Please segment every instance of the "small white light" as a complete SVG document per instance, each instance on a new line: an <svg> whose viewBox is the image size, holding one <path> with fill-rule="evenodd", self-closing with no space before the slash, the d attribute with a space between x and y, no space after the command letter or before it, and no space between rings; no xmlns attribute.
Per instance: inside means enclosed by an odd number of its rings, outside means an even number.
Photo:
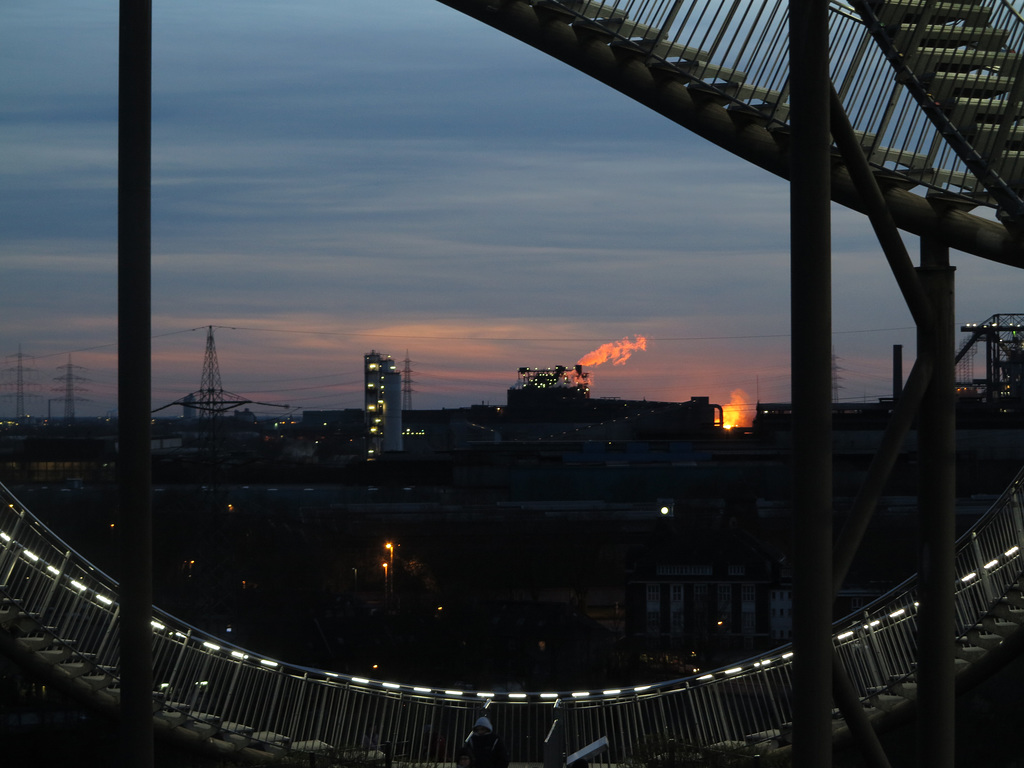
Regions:
<svg viewBox="0 0 1024 768"><path fill-rule="evenodd" d="M454 696L462 696L463 692L460 690L445 690L445 695Z"/></svg>
<svg viewBox="0 0 1024 768"><path fill-rule="evenodd" d="M641 686L637 686L633 688L634 693L635 692L640 692L645 691L651 688L651 686L649 685L643 685Z"/></svg>
<svg viewBox="0 0 1024 768"><path fill-rule="evenodd" d="M847 631L837 636L837 640L845 640L854 635L854 631Z"/></svg>
<svg viewBox="0 0 1024 768"><path fill-rule="evenodd" d="M243 654L245 653L236 650L231 652L231 656L235 658L244 660L248 658L247 654Z"/></svg>
<svg viewBox="0 0 1024 768"><path fill-rule="evenodd" d="M492 698L494 697L494 693L492 692L478 692L476 695L481 698Z"/></svg>
<svg viewBox="0 0 1024 768"><path fill-rule="evenodd" d="M368 684L369 680L364 678L358 677L353 677L352 680L353 682L361 684Z"/></svg>
<svg viewBox="0 0 1024 768"><path fill-rule="evenodd" d="M210 642L204 640L203 646L211 650L216 651L220 650L220 646Z"/></svg>
<svg viewBox="0 0 1024 768"><path fill-rule="evenodd" d="M889 618L896 618L906 613L905 609L902 608L889 614Z"/></svg>
<svg viewBox="0 0 1024 768"><path fill-rule="evenodd" d="M10 536L4 532L0 532L0 539L1 539L6 542L10 542L12 540Z"/></svg>
<svg viewBox="0 0 1024 768"><path fill-rule="evenodd" d="M998 565L998 559L994 559L986 563L984 567L986 570L990 570Z"/></svg>
<svg viewBox="0 0 1024 768"><path fill-rule="evenodd" d="M60 573L59 569L51 565L47 565L47 571L55 575L59 575Z"/></svg>
<svg viewBox="0 0 1024 768"><path fill-rule="evenodd" d="M742 671L742 667L733 667L735 668L726 669L723 674L730 675L736 674Z"/></svg>
<svg viewBox="0 0 1024 768"><path fill-rule="evenodd" d="M558 699L558 694L556 693L541 693L541 699Z"/></svg>
<svg viewBox="0 0 1024 768"><path fill-rule="evenodd" d="M39 557L30 551L26 549L24 551L24 555L34 562L38 561Z"/></svg>
<svg viewBox="0 0 1024 768"><path fill-rule="evenodd" d="M611 689L603 691L603 695L609 695L607 696L617 695L621 694L621 689Z"/></svg>
<svg viewBox="0 0 1024 768"><path fill-rule="evenodd" d="M96 594L96 599L105 605L109 606L113 604L113 600L103 595Z"/></svg>
<svg viewBox="0 0 1024 768"><path fill-rule="evenodd" d="M275 668L279 666L278 662L272 660L266 659L261 659L260 664L271 668Z"/></svg>
<svg viewBox="0 0 1024 768"><path fill-rule="evenodd" d="M419 687L417 686L412 689L416 692L423 693L431 693L432 689L423 687Z"/></svg>
<svg viewBox="0 0 1024 768"><path fill-rule="evenodd" d="M381 682L382 686L386 688L393 689L399 689L400 685L395 683L389 682Z"/></svg>
<svg viewBox="0 0 1024 768"><path fill-rule="evenodd" d="M970 581L976 578L978 573L974 572L968 574L960 580L965 583Z"/></svg>
<svg viewBox="0 0 1024 768"><path fill-rule="evenodd" d="M578 692L574 692L570 695L575 698L579 698L588 697L591 693L587 691L580 691Z"/></svg>
<svg viewBox="0 0 1024 768"><path fill-rule="evenodd" d="M84 591L88 588L76 580L71 580L71 585L80 591Z"/></svg>
<svg viewBox="0 0 1024 768"><path fill-rule="evenodd" d="M709 680L713 679L713 675L711 674L706 674L697 678L698 681Z"/></svg>
<svg viewBox="0 0 1024 768"><path fill-rule="evenodd" d="M1019 550L1019 546L1015 546L1004 552L1004 556L1011 557L1016 555Z"/></svg>
<svg viewBox="0 0 1024 768"><path fill-rule="evenodd" d="M511 699L526 699L527 695L524 693L511 693L507 696Z"/></svg>

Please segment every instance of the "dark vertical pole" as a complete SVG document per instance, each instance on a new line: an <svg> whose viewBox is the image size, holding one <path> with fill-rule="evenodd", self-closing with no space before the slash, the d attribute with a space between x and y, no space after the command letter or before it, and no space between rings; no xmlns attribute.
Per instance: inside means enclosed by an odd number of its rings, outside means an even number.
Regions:
<svg viewBox="0 0 1024 768"><path fill-rule="evenodd" d="M831 638L832 584L831 285L830 200L830 155L832 142L829 121L831 84L828 69L828 30L827 3L823 0L790 0L791 168L791 287L793 431L794 575L794 703L793 762L800 768L827 768L831 763L832 739L832 647Z"/></svg>
<svg viewBox="0 0 1024 768"><path fill-rule="evenodd" d="M935 364L931 379L922 401L918 433L919 455L920 593L917 680L918 721L917 764L929 768L954 768L955 686L955 612L953 594L955 579L955 361L954 270L949 264L949 247L925 235L921 240L921 279L933 306L935 322L918 333L918 348L933 350Z"/></svg>
<svg viewBox="0 0 1024 768"><path fill-rule="evenodd" d="M136 768L150 768L154 762L152 705L153 679L151 652L152 560L150 432L151 348L151 266L150 233L152 0L120 0L118 151L118 347L119 473L121 693L121 765Z"/></svg>

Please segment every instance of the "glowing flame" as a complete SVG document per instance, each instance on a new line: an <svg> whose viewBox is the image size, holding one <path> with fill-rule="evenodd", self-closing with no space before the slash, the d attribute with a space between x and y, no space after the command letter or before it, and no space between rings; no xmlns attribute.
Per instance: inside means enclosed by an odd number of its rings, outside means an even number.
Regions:
<svg viewBox="0 0 1024 768"><path fill-rule="evenodd" d="M577 365L589 366L593 367L609 361L616 365L624 364L636 350L646 350L647 339L636 333L634 341L630 341L628 337L615 341L603 344L595 350L585 355L578 361Z"/></svg>
<svg viewBox="0 0 1024 768"><path fill-rule="evenodd" d="M749 397L746 392L740 389L732 390L729 403L722 406L723 410L723 427L726 429L731 429L735 427L746 427L751 426L751 413Z"/></svg>

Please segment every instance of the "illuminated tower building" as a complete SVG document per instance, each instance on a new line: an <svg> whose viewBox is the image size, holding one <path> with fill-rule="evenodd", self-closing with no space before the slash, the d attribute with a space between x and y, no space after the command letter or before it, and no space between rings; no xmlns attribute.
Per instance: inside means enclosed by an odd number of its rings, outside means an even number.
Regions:
<svg viewBox="0 0 1024 768"><path fill-rule="evenodd" d="M364 356L364 410L368 436L367 445L367 458L372 460L386 451L402 451L402 435L401 412L402 388L401 375L394 360L390 356L372 351Z"/></svg>

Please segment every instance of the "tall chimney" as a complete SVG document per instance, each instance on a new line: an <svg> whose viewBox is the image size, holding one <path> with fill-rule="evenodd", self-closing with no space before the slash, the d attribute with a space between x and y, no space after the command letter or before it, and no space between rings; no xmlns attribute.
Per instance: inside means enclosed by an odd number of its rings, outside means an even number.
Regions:
<svg viewBox="0 0 1024 768"><path fill-rule="evenodd" d="M902 361L902 345L893 345L892 396L894 401L898 400L902 393L903 384Z"/></svg>

